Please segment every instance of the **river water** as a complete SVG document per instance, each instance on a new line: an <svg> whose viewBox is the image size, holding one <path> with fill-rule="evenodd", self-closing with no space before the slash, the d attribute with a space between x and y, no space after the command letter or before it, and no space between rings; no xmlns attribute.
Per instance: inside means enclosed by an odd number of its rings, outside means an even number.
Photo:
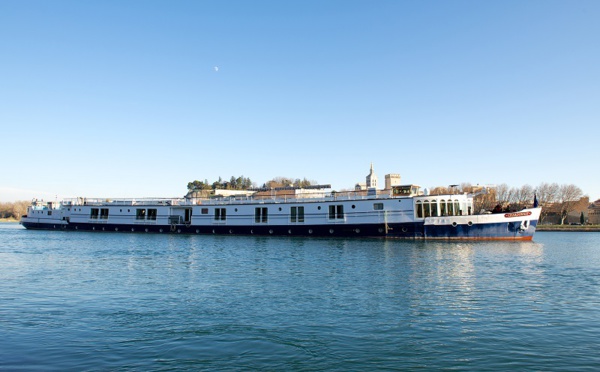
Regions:
<svg viewBox="0 0 600 372"><path fill-rule="evenodd" d="M418 242L401 240L159 235L142 234L27 231L17 224L1 223L0 234L0 370L81 371L162 371L195 370L342 371L436 369L475 370L600 370L600 233L537 232L533 242Z"/></svg>

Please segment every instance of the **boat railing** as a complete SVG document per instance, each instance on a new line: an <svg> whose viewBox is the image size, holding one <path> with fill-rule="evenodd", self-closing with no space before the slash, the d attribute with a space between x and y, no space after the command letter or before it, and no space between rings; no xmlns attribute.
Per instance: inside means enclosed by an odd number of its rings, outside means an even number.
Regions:
<svg viewBox="0 0 600 372"><path fill-rule="evenodd" d="M319 202L346 201L374 199L385 199L390 198L389 194L385 193L374 195L367 195L354 192L331 192L320 194L298 195L244 196L239 195L235 196L204 198L122 198L115 199L111 198L72 198L61 200L62 206L162 206L182 206L205 205L223 205L246 204L284 203L297 202Z"/></svg>

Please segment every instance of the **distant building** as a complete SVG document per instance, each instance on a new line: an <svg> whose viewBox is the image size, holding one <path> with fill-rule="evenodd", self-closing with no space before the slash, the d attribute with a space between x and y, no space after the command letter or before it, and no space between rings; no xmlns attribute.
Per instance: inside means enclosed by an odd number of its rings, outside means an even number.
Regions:
<svg viewBox="0 0 600 372"><path fill-rule="evenodd" d="M373 168L373 164L371 162L370 172L366 177L366 188L369 189L373 188L376 189L378 185L377 184L378 180L377 177L374 172Z"/></svg>
<svg viewBox="0 0 600 372"><path fill-rule="evenodd" d="M590 204L587 211L588 213L588 223L596 225L596 224L600 224L600 199L599 199L594 202Z"/></svg>
<svg viewBox="0 0 600 372"><path fill-rule="evenodd" d="M388 174L386 175L385 176L385 190L390 190L394 186L399 186L401 183L401 178L399 174Z"/></svg>

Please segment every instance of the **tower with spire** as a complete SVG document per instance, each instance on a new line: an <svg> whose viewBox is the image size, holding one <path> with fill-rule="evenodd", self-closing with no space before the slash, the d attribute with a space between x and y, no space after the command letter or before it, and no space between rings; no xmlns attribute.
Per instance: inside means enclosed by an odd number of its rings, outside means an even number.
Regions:
<svg viewBox="0 0 600 372"><path fill-rule="evenodd" d="M373 165L373 164L371 161L370 172L366 177L366 185L367 189L376 188L377 188L377 177L374 172Z"/></svg>

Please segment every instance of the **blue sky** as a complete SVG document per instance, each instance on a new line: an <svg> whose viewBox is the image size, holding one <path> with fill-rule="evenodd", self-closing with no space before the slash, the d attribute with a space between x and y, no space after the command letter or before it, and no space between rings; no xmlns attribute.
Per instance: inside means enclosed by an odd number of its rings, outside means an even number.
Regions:
<svg viewBox="0 0 600 372"><path fill-rule="evenodd" d="M204 1L4 1L0 5L0 133L4 159L0 166L0 202L32 198L182 196L188 181L245 175L260 184L274 177L307 178L344 190L364 181L372 161L380 180L387 173L401 173L403 183L416 183L428 188L466 182L478 184L538 185L543 182L574 183L594 200L600 198L599 147L600 119L600 1Z"/></svg>

